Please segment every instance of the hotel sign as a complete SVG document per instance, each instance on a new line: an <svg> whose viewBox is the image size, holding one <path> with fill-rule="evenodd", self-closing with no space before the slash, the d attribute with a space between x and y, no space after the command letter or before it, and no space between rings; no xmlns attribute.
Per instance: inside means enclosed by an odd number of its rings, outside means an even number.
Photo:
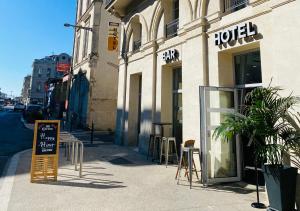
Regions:
<svg viewBox="0 0 300 211"><path fill-rule="evenodd" d="M179 54L177 50L175 49L171 49L166 51L163 53L163 60L167 62L168 63L174 61L175 61L179 58Z"/></svg>
<svg viewBox="0 0 300 211"><path fill-rule="evenodd" d="M242 24L235 26L232 28L224 30L215 34L215 45L220 45L232 41L248 37L258 34L256 29L253 25L252 22L247 22L249 23Z"/></svg>

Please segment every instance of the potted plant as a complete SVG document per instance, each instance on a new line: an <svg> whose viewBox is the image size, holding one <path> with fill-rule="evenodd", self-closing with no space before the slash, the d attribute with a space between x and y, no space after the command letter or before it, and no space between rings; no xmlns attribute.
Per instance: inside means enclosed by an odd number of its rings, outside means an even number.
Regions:
<svg viewBox="0 0 300 211"><path fill-rule="evenodd" d="M289 165L285 165L291 157L296 157L293 153L300 149L300 134L299 129L293 114L293 108L299 103L299 99L291 95L287 97L281 97L278 92L282 89L276 87L270 87L264 88L257 88L246 95L245 104L241 109L241 114L236 114L228 115L220 126L215 129L214 136L230 142L237 133L250 138L249 139L248 145L254 145L254 154L257 163L263 164L264 175L266 183L271 210L290 211L294 210L295 204L295 198L297 170Z"/></svg>

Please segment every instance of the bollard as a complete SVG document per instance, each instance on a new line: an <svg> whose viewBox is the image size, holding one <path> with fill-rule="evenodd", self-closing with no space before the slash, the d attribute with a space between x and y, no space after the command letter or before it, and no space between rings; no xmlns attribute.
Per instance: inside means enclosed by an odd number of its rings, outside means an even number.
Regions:
<svg viewBox="0 0 300 211"><path fill-rule="evenodd" d="M91 135L91 144L93 144L94 134L94 122L92 121Z"/></svg>

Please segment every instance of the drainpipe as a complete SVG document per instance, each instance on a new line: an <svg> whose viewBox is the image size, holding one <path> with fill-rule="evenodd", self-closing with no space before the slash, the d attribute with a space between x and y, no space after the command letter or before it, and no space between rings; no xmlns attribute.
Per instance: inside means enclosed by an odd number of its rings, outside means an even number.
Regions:
<svg viewBox="0 0 300 211"><path fill-rule="evenodd" d="M124 77L123 94L123 105L121 119L121 145L124 145L124 140L125 122L126 106L127 88L127 73L128 61L126 45L127 41L125 29L123 24L123 44L121 52L121 56L124 61L124 66L125 64L124 71Z"/></svg>
<svg viewBox="0 0 300 211"><path fill-rule="evenodd" d="M205 86L209 86L209 69L208 62L209 64L208 51L208 44L207 25L206 12L208 0L203 0L202 3L201 16L202 36L202 48L203 76L203 85ZM202 171L201 172L202 183L203 183L205 188L207 185L207 176L206 174L207 170L206 165L203 164L206 163L206 152L203 150L206 149L205 143L203 139L202 138L200 143L201 151L200 161L201 160L203 161L200 163ZM203 130L203 126L204 122L202 122L202 118L200 118L201 120L201 124L200 122L201 127L201 131ZM201 138L204 136L201 133Z"/></svg>
<svg viewBox="0 0 300 211"><path fill-rule="evenodd" d="M208 62L209 64L208 51L208 42L207 27L206 10L206 6L208 2L207 0L203 0L202 5L203 5L201 13L201 17L202 33L202 48L203 56L202 54L203 66L203 80L204 86L209 86L209 69Z"/></svg>

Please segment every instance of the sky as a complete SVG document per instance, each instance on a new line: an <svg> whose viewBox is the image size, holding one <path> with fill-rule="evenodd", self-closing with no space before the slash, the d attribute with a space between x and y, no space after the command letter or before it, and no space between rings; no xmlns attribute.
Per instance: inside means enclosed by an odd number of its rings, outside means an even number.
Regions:
<svg viewBox="0 0 300 211"><path fill-rule="evenodd" d="M67 53L71 55L73 47L73 38L74 32L72 28L66 28L62 25L67 22L73 24L75 20L76 0L0 0L0 74L0 87L1 91L9 95L20 96L24 77L32 72L32 64L34 59L38 59L53 54Z"/></svg>

